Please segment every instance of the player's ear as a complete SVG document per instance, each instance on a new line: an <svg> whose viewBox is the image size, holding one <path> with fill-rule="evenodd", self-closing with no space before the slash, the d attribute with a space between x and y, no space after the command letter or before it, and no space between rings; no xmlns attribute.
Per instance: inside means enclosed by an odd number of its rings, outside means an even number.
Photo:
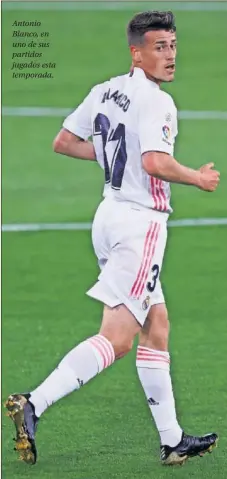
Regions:
<svg viewBox="0 0 227 479"><path fill-rule="evenodd" d="M137 64L141 62L142 61L141 54L140 50L135 46L130 46L130 49L132 57L133 63L137 63Z"/></svg>
<svg viewBox="0 0 227 479"><path fill-rule="evenodd" d="M141 53L138 49L135 53L135 59L137 63L140 63L142 61L141 54Z"/></svg>

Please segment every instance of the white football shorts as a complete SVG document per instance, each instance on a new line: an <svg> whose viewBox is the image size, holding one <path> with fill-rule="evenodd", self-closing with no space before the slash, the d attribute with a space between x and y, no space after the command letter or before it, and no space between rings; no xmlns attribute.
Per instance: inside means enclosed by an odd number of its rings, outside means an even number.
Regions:
<svg viewBox="0 0 227 479"><path fill-rule="evenodd" d="M161 270L167 237L167 224L168 214L156 211L128 202L122 202L107 198L100 203L95 215L92 227L92 241L101 272L96 283L86 294L96 299L111 307L123 304L131 311L139 323L143 326L149 309L152 305L165 302L159 277Z"/></svg>

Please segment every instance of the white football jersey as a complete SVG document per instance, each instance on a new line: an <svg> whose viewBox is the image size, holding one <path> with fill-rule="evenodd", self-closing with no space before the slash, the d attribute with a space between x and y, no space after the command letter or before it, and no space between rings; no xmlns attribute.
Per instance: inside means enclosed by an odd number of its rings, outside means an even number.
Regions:
<svg viewBox="0 0 227 479"><path fill-rule="evenodd" d="M64 120L63 127L78 136L85 140L92 137L98 163L104 171L105 178L104 197L111 197L117 200L133 202L160 211L171 212L170 201L170 188L169 183L155 178L147 174L143 168L141 155L145 152L152 151L159 151L173 155L174 142L177 134L177 111L174 103L170 95L161 90L157 84L147 79L142 69L136 67L133 74L128 73L111 79L94 87L79 107Z"/></svg>

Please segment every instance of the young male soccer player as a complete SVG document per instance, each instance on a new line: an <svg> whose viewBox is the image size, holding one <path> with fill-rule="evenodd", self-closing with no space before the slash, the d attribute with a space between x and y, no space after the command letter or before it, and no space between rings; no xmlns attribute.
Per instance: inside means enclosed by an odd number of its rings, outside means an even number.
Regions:
<svg viewBox="0 0 227 479"><path fill-rule="evenodd" d="M16 448L25 462L35 464L37 456L35 442L35 435L38 419L51 404L85 384L103 370L128 353L132 347L135 336L139 335L136 364L139 377L160 436L162 464L183 464L187 458L210 452L217 443L217 434L213 433L200 437L185 435L177 421L170 372L170 359L168 351L168 340L169 328L167 311L159 277L167 238L167 220L171 212L169 183L179 183L194 186L211 193L218 187L219 173L212 169L213 164L208 164L196 170L183 166L173 158L174 141L177 134L177 112L172 98L160 89L160 83L174 81L176 50L176 39L174 19L172 12L147 12L136 15L129 23L127 31L133 69L130 73L116 77L94 87L79 107L64 121L62 129L54 140L54 150L58 153L69 156L98 162L103 169L105 177L104 198L97 210L92 229L92 240L101 271L96 283L87 294L103 302L104 308L101 326L98 334L85 340L70 351L45 381L29 394L12 394L5 403L16 427ZM87 140L92 135L93 142Z"/></svg>

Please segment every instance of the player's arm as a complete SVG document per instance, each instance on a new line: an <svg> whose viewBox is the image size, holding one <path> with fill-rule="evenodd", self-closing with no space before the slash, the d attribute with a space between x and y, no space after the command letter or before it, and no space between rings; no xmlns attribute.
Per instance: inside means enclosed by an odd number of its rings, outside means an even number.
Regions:
<svg viewBox="0 0 227 479"><path fill-rule="evenodd" d="M195 186L206 191L214 191L218 185L219 179L219 173L212 169L213 163L204 166L197 170L185 166L179 163L173 156L174 143L177 132L177 113L176 108L170 96L159 90L155 90L152 95L140 98L138 110L138 128L143 169L150 175L171 183L177 183Z"/></svg>
<svg viewBox="0 0 227 479"><path fill-rule="evenodd" d="M81 104L64 120L63 127L58 134L53 143L53 150L57 153L71 157L94 161L96 160L95 150L93 144L88 140L92 135L93 130L92 119L92 110L97 86L91 90L91 91Z"/></svg>
<svg viewBox="0 0 227 479"><path fill-rule="evenodd" d="M219 182L219 172L212 169L215 164L211 163L205 165L198 170L191 169L181 164L169 154L162 152L150 151L152 152L147 152L142 155L142 159L143 167L148 174L168 182L177 183L195 186L203 190L209 191L213 191L216 189Z"/></svg>
<svg viewBox="0 0 227 479"><path fill-rule="evenodd" d="M54 152L64 155L75 158L83 159L92 161L96 161L96 156L93 144L91 141L85 140L79 137L73 133L69 131L64 128L62 128L54 140L53 145Z"/></svg>

